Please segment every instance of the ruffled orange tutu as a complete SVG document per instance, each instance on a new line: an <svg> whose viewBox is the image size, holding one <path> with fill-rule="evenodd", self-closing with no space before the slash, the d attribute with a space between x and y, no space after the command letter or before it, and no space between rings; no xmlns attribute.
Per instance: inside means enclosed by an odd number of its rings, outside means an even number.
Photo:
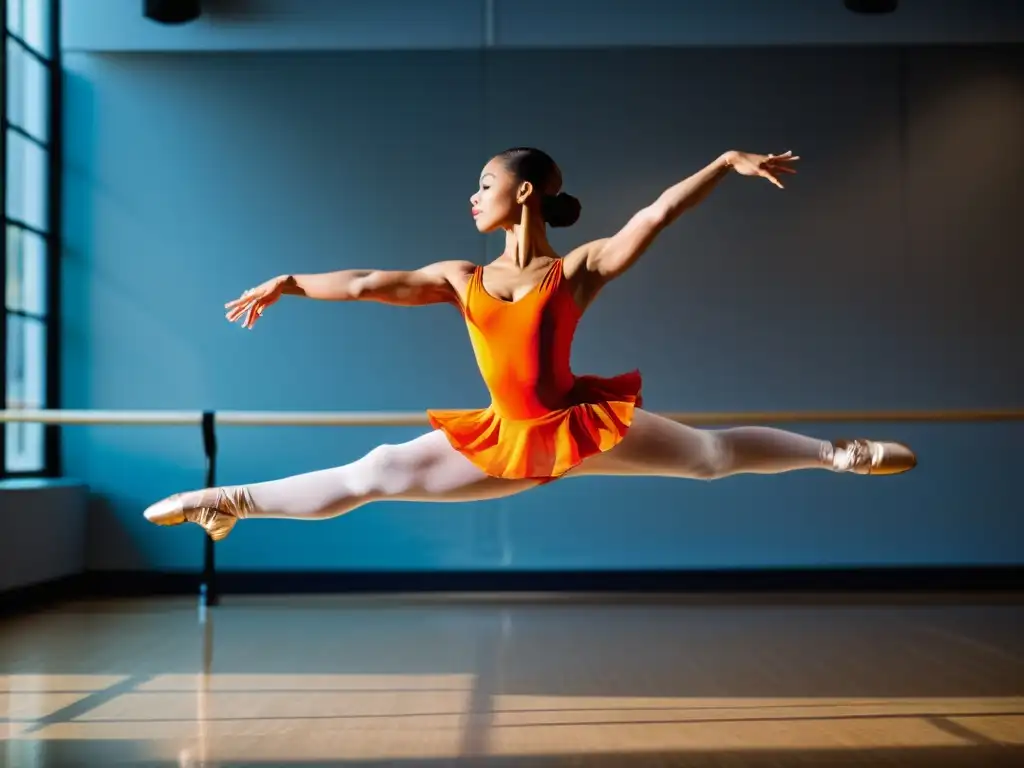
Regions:
<svg viewBox="0 0 1024 768"><path fill-rule="evenodd" d="M642 407L641 374L635 371L610 378L591 376L578 376L569 397L570 405L530 419L504 419L491 407L473 410L429 410L427 414L431 425L445 434L451 445L488 475L509 479L555 479L576 466L589 456L609 450L621 441L631 425L635 407Z"/></svg>

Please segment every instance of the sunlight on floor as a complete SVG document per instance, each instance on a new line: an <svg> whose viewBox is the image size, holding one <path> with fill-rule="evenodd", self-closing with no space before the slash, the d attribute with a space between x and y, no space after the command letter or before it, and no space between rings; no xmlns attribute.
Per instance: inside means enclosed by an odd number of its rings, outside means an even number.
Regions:
<svg viewBox="0 0 1024 768"><path fill-rule="evenodd" d="M844 605L762 597L715 601L475 600L348 598L236 598L197 624L194 602L178 598L81 602L50 611L20 616L0 624L0 767L43 768L56 765L231 764L328 766L347 761L530 768L566 763L588 768L631 768L683 764L700 768L887 764L892 766L1017 765L1024 750L1024 612L1017 601L984 606L885 596Z"/></svg>
<svg viewBox="0 0 1024 768"><path fill-rule="evenodd" d="M860 698L739 698L494 695L474 714L472 702L474 675L266 674L169 674L133 679L122 675L62 675L18 674L0 676L0 709L8 764L32 767L35 742L70 740L146 740L149 758L176 759L215 752L218 760L381 759L458 757L462 752L469 728L484 728L487 754L510 756L670 751L823 750L972 746L982 739L1024 744L1024 697Z"/></svg>

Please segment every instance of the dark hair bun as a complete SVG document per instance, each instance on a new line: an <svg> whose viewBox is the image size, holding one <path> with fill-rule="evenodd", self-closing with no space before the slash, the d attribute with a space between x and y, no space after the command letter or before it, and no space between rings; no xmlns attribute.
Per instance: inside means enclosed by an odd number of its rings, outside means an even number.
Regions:
<svg viewBox="0 0 1024 768"><path fill-rule="evenodd" d="M541 208L544 221L553 227L567 227L573 225L579 218L581 211L581 204L577 198L563 192L553 196L549 194L543 198Z"/></svg>

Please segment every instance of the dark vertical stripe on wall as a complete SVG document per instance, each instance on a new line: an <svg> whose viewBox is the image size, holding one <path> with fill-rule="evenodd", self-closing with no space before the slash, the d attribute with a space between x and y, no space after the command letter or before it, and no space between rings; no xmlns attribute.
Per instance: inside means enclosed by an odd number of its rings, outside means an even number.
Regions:
<svg viewBox="0 0 1024 768"><path fill-rule="evenodd" d="M481 145L480 160L481 164L488 153L489 132L487 95L488 91L488 67L491 55L490 47L495 41L491 38L496 29L495 11L493 0L483 0L483 5L480 54L480 80L479 107L481 117L480 128L480 139ZM480 237L481 264L485 264L487 260L487 237Z"/></svg>
<svg viewBox="0 0 1024 768"><path fill-rule="evenodd" d="M62 202L63 152L63 73L60 34L61 0L52 0L50 11L50 26L49 33L51 56L49 106L49 124L50 150L48 172L48 220L47 285L46 365L45 408L56 409L61 407L61 280L63 207ZM43 475L55 477L62 475L60 443L61 426L48 424L45 428Z"/></svg>
<svg viewBox="0 0 1024 768"><path fill-rule="evenodd" d="M4 312L0 314L0 363L3 373L0 395L2 399L2 407L6 408L7 398L7 321L6 313L7 237L7 208L6 191L7 169L7 47L8 42L7 31L7 0L0 0L0 12L5 33L0 37L0 69L4 74L0 88L0 155L0 210L3 214L4 228L0 242L0 290L4 299ZM6 475L6 439L7 427L4 423L0 428L0 476Z"/></svg>
<svg viewBox="0 0 1024 768"><path fill-rule="evenodd" d="M899 196L902 257L904 265L910 263L913 257L913 243L910 229L908 176L910 165L909 150L909 98L908 67L909 49L901 46L897 51L897 102L899 169Z"/></svg>

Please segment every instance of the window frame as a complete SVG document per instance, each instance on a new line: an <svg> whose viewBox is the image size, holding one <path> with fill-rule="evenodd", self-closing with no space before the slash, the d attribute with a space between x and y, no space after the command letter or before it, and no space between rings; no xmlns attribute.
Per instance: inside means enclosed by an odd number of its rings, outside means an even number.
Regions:
<svg viewBox="0 0 1024 768"><path fill-rule="evenodd" d="M42 318L46 348L43 360L45 380L42 409L61 408L60 275L62 232L63 105L60 36L61 0L39 0L48 6L48 54L36 49L23 37L10 31L5 11L3 36L0 42L0 59L4 64L4 76L0 85L0 151L7 166L9 146L8 131L18 134L46 151L45 182L47 186L45 195L46 215L44 228L35 227L8 216L6 178L0 186L0 211L3 215L4 231L0 243L2 293L5 298L4 312L0 316L0 358L3 362L2 404L7 409L9 367L8 320L11 315L36 315L7 308L7 227L11 226L40 236L45 244L45 313ZM47 71L48 88L46 126L46 141L42 140L9 121L8 110L9 77L14 75L7 66L8 45L19 45L25 54L41 63ZM16 424L8 422L3 424L3 438L0 442L0 478L60 477L62 473L61 461L60 426L46 424L43 428L42 467L34 470L8 470L6 445L8 431Z"/></svg>

